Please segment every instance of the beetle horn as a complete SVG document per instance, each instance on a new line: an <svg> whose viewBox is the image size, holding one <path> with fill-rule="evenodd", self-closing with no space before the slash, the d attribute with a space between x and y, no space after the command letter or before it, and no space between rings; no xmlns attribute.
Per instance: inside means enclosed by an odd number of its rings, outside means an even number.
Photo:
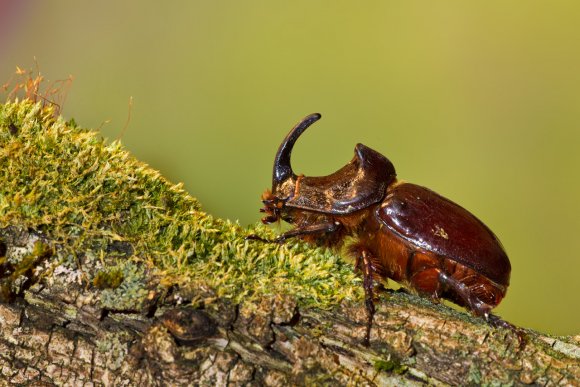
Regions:
<svg viewBox="0 0 580 387"><path fill-rule="evenodd" d="M277 152L274 163L272 187L275 192L277 186L289 178L294 176L290 163L291 153L294 145L299 136L311 125L320 119L321 115L318 113L314 113L307 116L298 123L288 134L280 146Z"/></svg>

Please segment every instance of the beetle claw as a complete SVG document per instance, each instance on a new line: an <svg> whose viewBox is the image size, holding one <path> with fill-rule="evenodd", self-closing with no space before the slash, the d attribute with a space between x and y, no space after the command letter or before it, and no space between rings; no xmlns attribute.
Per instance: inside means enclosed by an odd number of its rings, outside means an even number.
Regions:
<svg viewBox="0 0 580 387"><path fill-rule="evenodd" d="M261 242L266 243L276 243L281 244L285 242L286 238L284 237L278 237L272 240L263 238L259 236L256 234L250 234L243 239L248 240L252 240Z"/></svg>
<svg viewBox="0 0 580 387"><path fill-rule="evenodd" d="M245 237L244 240L253 240L263 242L269 243L267 242L272 242L272 241L265 239L261 237L256 234L250 234Z"/></svg>
<svg viewBox="0 0 580 387"><path fill-rule="evenodd" d="M527 343L528 338L526 332L522 329L502 319L498 316L489 313L485 313L484 316L485 320L492 326L498 328L502 328L507 329L513 332L517 336L519 344L519 348L520 350L524 349Z"/></svg>

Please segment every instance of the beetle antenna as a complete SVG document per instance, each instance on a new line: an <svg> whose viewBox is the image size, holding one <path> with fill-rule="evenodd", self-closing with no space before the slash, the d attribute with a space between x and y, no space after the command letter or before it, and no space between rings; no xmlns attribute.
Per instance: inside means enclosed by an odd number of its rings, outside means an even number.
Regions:
<svg viewBox="0 0 580 387"><path fill-rule="evenodd" d="M308 127L321 118L321 114L317 113L314 113L307 116L303 119L291 130L283 141L278 150L275 158L272 185L274 191L276 186L294 175L290 163L291 153L294 145L298 138Z"/></svg>

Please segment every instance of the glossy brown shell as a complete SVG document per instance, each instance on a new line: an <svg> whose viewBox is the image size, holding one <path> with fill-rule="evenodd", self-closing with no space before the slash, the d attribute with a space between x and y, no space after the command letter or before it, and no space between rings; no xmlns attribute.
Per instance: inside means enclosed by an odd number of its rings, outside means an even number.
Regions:
<svg viewBox="0 0 580 387"><path fill-rule="evenodd" d="M428 189L417 185L406 183L402 183L389 188L384 202L377 210L376 214L379 220L394 233L418 247L444 257L451 259L475 270L498 284L507 286L509 282L511 267L509 260L500 242L490 229L472 214L460 206Z"/></svg>
<svg viewBox="0 0 580 387"><path fill-rule="evenodd" d="M346 165L331 175L319 177L297 177L293 196L286 202L286 206L319 212L334 214L348 214L368 207L373 204L380 202L385 196L388 185L395 179L396 173L393 165L386 157L362 144L357 144L355 148L355 157Z"/></svg>

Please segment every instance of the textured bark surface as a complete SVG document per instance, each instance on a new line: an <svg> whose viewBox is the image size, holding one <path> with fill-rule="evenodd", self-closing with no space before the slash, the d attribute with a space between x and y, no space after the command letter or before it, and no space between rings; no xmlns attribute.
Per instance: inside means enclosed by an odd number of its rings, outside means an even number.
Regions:
<svg viewBox="0 0 580 387"><path fill-rule="evenodd" d="M10 301L0 304L0 376L6 384L69 385L319 385L455 385L506 384L577 385L580 378L580 337L552 338L528 331L528 344L522 350L513 331L491 328L479 319L401 292L386 293L378 304L369 349L361 344L365 329L365 311L363 305L342 305L334 310L300 309L292 297L270 296L257 302L234 305L216 297L211 289L174 286L162 291L156 286L133 308L105 309L99 301L102 291L81 278L57 269L38 275L38 269L21 279L2 273L4 284L9 277L14 294ZM39 240L51 245L40 233L8 227L0 232L0 237L8 255L18 252L26 255ZM202 300L198 309L189 306L192 300Z"/></svg>

